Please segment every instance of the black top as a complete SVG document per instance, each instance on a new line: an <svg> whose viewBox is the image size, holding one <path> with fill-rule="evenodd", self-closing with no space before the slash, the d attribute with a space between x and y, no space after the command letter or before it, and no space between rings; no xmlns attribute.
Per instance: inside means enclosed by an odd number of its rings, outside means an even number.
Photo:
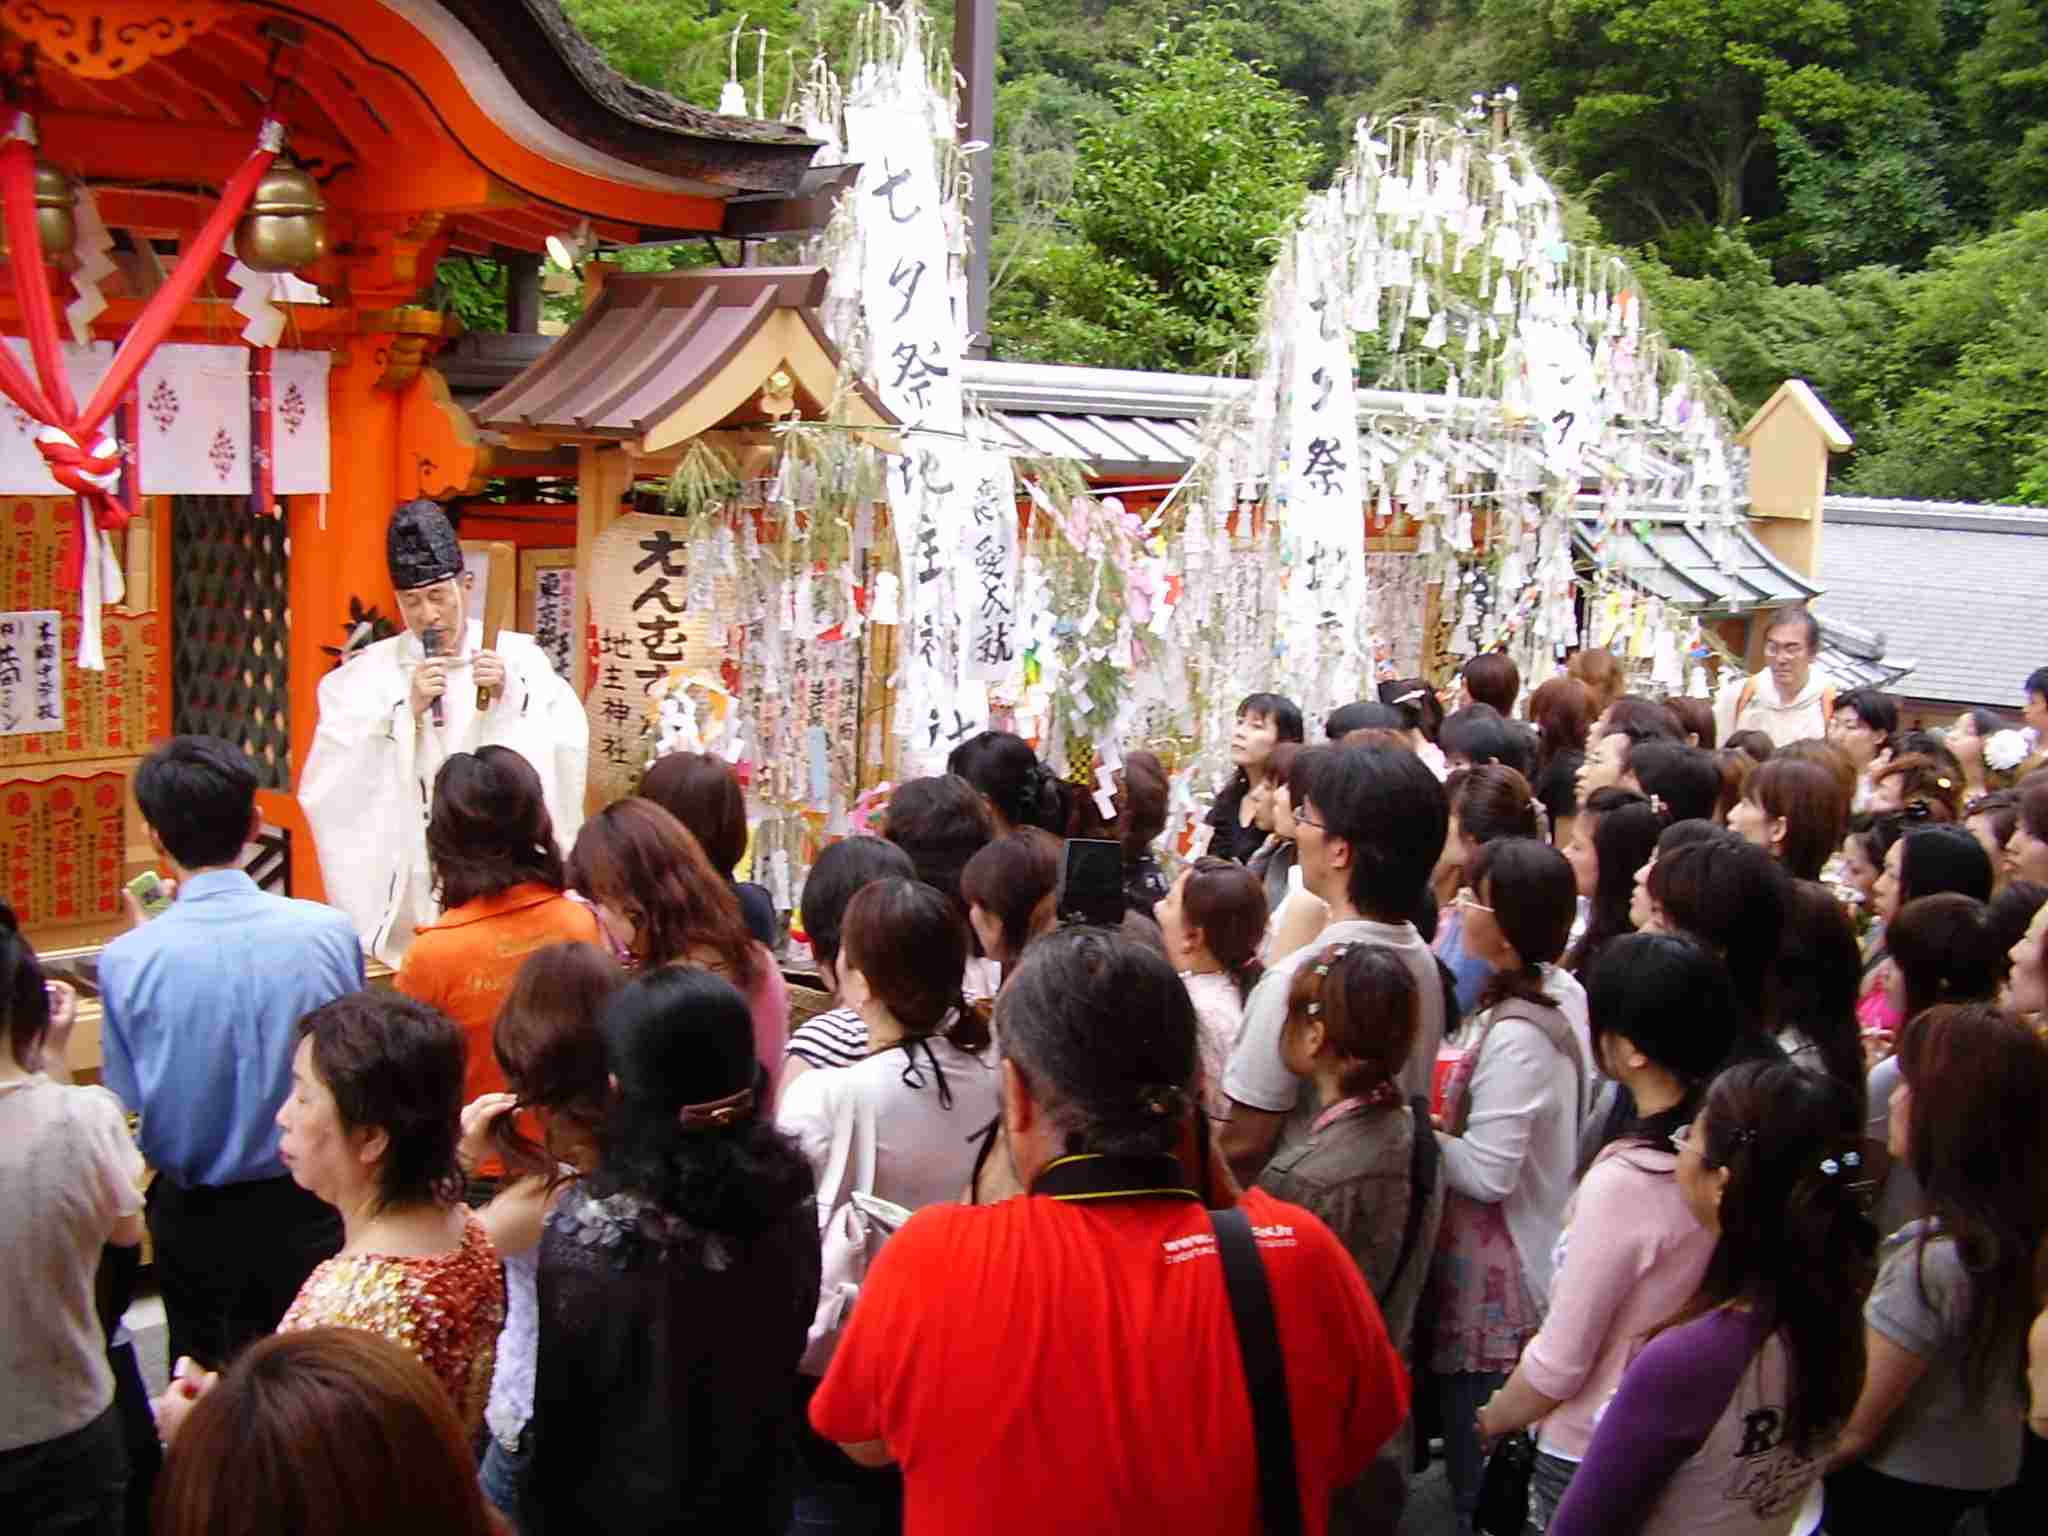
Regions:
<svg viewBox="0 0 2048 1536"><path fill-rule="evenodd" d="M780 944L779 922L772 898L766 888L756 883L734 881L733 887L738 898L743 919L752 937L774 953Z"/></svg>
<svg viewBox="0 0 2048 1536"><path fill-rule="evenodd" d="M1208 850L1210 855L1241 863L1245 862L1262 847L1268 834L1256 825L1240 825L1241 806L1251 786L1241 769L1218 795L1206 820L1214 831Z"/></svg>
<svg viewBox="0 0 2048 1536"><path fill-rule="evenodd" d="M534 1448L528 1496L537 1527L554 1535L583 1531L781 1533L788 1517L796 1432L794 1384L820 1290L820 1254L814 1201L808 1188L783 1219L750 1240L704 1232L626 1194L595 1201L581 1183L566 1192L545 1226L538 1263L539 1348L532 1419Z"/></svg>

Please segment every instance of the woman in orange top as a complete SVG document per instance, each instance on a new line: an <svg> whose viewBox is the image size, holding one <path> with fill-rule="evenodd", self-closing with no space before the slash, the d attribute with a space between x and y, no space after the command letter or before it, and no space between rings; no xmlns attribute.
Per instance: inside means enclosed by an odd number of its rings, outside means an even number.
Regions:
<svg viewBox="0 0 2048 1536"><path fill-rule="evenodd" d="M564 867L537 773L515 750L489 745L476 752L450 755L437 774L426 843L435 889L444 911L439 920L420 929L405 956L395 984L400 992L440 1009L459 1025L466 1050L465 1103L506 1088L492 1048L493 1023L526 956L562 941L603 944L597 919L590 908L564 894Z"/></svg>

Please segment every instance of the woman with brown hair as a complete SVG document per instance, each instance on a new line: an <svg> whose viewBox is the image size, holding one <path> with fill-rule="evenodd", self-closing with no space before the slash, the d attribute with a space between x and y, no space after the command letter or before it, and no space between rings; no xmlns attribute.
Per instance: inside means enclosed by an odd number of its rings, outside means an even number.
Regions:
<svg viewBox="0 0 2048 1536"><path fill-rule="evenodd" d="M1151 751L1135 750L1123 754L1123 765L1117 772L1117 815L1113 828L1123 850L1126 904L1129 909L1149 914L1156 902L1164 897L1169 886L1152 846L1166 829L1171 787L1162 761Z"/></svg>
<svg viewBox="0 0 2048 1536"><path fill-rule="evenodd" d="M1263 845L1243 863L1263 885L1269 913L1277 912L1299 880L1290 876L1298 866L1289 784L1297 761L1306 748L1296 742L1277 743L1264 766L1263 774L1248 798L1253 807L1253 824L1267 832Z"/></svg>
<svg viewBox="0 0 2048 1536"><path fill-rule="evenodd" d="M472 1102L464 1111L463 1160L473 1163L487 1140L496 1146L514 1179L480 1215L504 1263L507 1303L484 1420L490 1437L478 1476L491 1503L516 1526L522 1523L538 1334L536 1287L538 1249L547 1212L569 1178L593 1170L611 1096L604 1040L597 1024L604 1004L625 978L605 953L587 945L563 944L538 951L522 964L494 1028L495 1054L511 1091ZM531 1111L532 1127L521 1125L513 1110Z"/></svg>
<svg viewBox="0 0 2048 1536"><path fill-rule="evenodd" d="M468 1434L480 1431L506 1299L499 1259L480 1218L460 1203L462 1042L450 1020L423 1005L386 993L362 992L335 999L302 1019L291 1092L279 1113L280 1156L299 1185L337 1208L343 1220L344 1248L314 1269L278 1325L280 1333L335 1324L379 1333L412 1349L443 1384Z"/></svg>
<svg viewBox="0 0 2048 1536"><path fill-rule="evenodd" d="M1575 652L1566 664L1566 675L1583 683L1594 695L1596 718L1623 693L1626 681L1623 669L1613 654L1604 648L1588 647Z"/></svg>
<svg viewBox="0 0 2048 1536"><path fill-rule="evenodd" d="M1938 1006L1908 1022L1899 1044L1903 1083L1891 1098L1887 1142L1892 1156L1911 1169L1925 1195L1927 1215L1894 1232L1883 1245L1877 1282L1864 1309L1869 1364L1854 1411L1828 1463L1826 1529L1945 1531L2019 1476L2025 1428L2024 1369L2026 1333L2035 1311L2032 1281L2034 1258L2048 1230L2048 1044L1997 1007L1976 1004Z"/></svg>
<svg viewBox="0 0 2048 1536"><path fill-rule="evenodd" d="M2013 829L2004 849L2003 866L2008 877L2048 883L2048 779L2023 785Z"/></svg>
<svg viewBox="0 0 2048 1536"><path fill-rule="evenodd" d="M1781 861L1795 879L1816 880L1847 832L1849 808L1834 777L1817 764L1781 755L1757 767L1727 819L1728 828Z"/></svg>
<svg viewBox="0 0 2048 1536"><path fill-rule="evenodd" d="M1514 837L1536 839L1542 837L1539 813L1526 780L1515 770L1496 763L1466 770L1452 791L1450 828L1443 858L1459 871L1446 882L1453 888L1471 884L1471 872L1483 847L1501 838ZM1464 944L1462 910L1455 907L1442 918L1432 948L1456 979L1458 1007L1467 1014L1474 1009L1492 971Z"/></svg>
<svg viewBox="0 0 2048 1536"><path fill-rule="evenodd" d="M1663 703L1680 722L1685 744L1708 751L1715 751L1717 743L1717 730L1711 700L1686 696L1670 696Z"/></svg>
<svg viewBox="0 0 2048 1536"><path fill-rule="evenodd" d="M1716 824L1726 826L1737 803L1741 800L1758 765L1747 753L1735 749L1721 748L1713 752L1712 759L1720 780L1720 789L1715 802L1712 819Z"/></svg>
<svg viewBox="0 0 2048 1536"><path fill-rule="evenodd" d="M1585 753L1592 724L1601 712L1592 690L1574 677L1562 676L1546 680L1531 693L1528 706L1528 717L1538 730L1537 777L1541 775L1559 753Z"/></svg>
<svg viewBox="0 0 2048 1536"><path fill-rule="evenodd" d="M1168 959L1173 963L1195 1005L1200 1028L1205 1104L1212 1118L1228 1118L1228 1100L1222 1089L1222 1073L1241 1028L1245 1002L1263 970L1257 954L1267 926L1266 898L1255 877L1243 866L1205 855L1182 873L1169 893L1153 910L1163 934Z"/></svg>
<svg viewBox="0 0 2048 1536"><path fill-rule="evenodd" d="M191 1411L164 1468L155 1503L155 1536L353 1536L366 1531L433 1532L437 1536L494 1536L497 1531L480 1492L462 1424L433 1378L407 1350L380 1337L353 1329L323 1327L273 1336L250 1347Z"/></svg>
<svg viewBox="0 0 2048 1536"><path fill-rule="evenodd" d="M994 1120L999 1108L999 1083L985 1018L965 1004L961 989L968 948L966 933L942 894L915 880L892 878L864 886L847 906L841 938L842 995L859 1011L868 1031L869 1055L854 1067L809 1072L794 1080L777 1114L777 1127L797 1140L817 1181L820 1228L830 1235L854 1201L887 1203L891 1226L928 1205L955 1200L974 1172L975 1134ZM836 1447L800 1430L805 1445L796 1519L864 1504L893 1512L900 1504L900 1477L892 1470L859 1469ZM807 1405L857 1297L864 1269L835 1273L829 1240L827 1272L811 1330L798 1399ZM997 840L977 860L1034 837L1052 840L1033 828ZM860 1215L872 1221L875 1206L862 1204Z"/></svg>
<svg viewBox="0 0 2048 1536"><path fill-rule="evenodd" d="M1910 819L1952 824L1962 820L1963 786L1960 777L1932 756L1921 753L1906 753L1873 768L1867 809L1874 814L1903 813Z"/></svg>
<svg viewBox="0 0 2048 1536"><path fill-rule="evenodd" d="M1023 828L996 839L974 855L961 872L960 889L968 904L968 918L983 955L1007 972L1016 965L1029 943L1056 927L1055 907L1061 844L1053 835L1036 828Z"/></svg>
<svg viewBox="0 0 2048 1536"><path fill-rule="evenodd" d="M1404 1103L1398 1079L1420 1024L1415 980L1396 953L1366 942L1329 944L1294 974L1281 1050L1290 1068L1315 1086L1318 1111L1309 1135L1274 1158L1258 1176L1258 1189L1321 1217L1349 1253L1377 1302L1392 1344L1412 1370L1414 1324L1442 1212L1443 1194L1425 1102ZM1405 1498L1412 1428L1404 1425L1360 1478L1335 1495L1328 1529L1338 1536L1397 1530Z"/></svg>
<svg viewBox="0 0 2048 1536"><path fill-rule="evenodd" d="M1457 896L1469 951L1488 970L1479 1014L1444 1090L1444 1130L1436 1133L1448 1193L1430 1279L1438 1297L1430 1333L1416 1348L1437 1376L1454 1510L1460 1535L1471 1532L1483 1468L1474 1421L1480 1405L1503 1383L1548 1306L1556 1243L1579 1163L1579 1131L1588 1103L1591 1071L1585 1030L1566 1016L1557 989L1565 977L1556 967L1572 925L1577 892L1573 872L1562 853L1529 837L1508 837L1487 843L1465 867L1466 886Z"/></svg>
<svg viewBox="0 0 2048 1536"><path fill-rule="evenodd" d="M734 891L749 933L771 951L781 942L780 924L770 893L760 883L735 881L734 872L747 850L749 835L745 794L731 766L714 754L677 752L662 757L649 767L640 784L639 796L665 808L697 838L711 864Z"/></svg>
<svg viewBox="0 0 2048 1536"><path fill-rule="evenodd" d="M557 942L602 943L601 931L590 908L564 895L564 868L538 775L522 756L507 747L485 746L475 753L451 754L436 776L426 844L433 881L444 910L439 920L420 929L406 952L395 983L398 990L447 1014L462 1031L466 1059L464 1102L505 1087L490 1045L493 1023L525 955Z"/></svg>
<svg viewBox="0 0 2048 1536"><path fill-rule="evenodd" d="M594 905L612 941L630 957L629 966L645 971L676 965L694 966L724 977L746 997L754 1023L756 1055L771 1086L780 1070L789 1027L789 1001L785 983L769 952L747 932L736 895L712 866L696 838L669 812L645 799L626 798L609 805L585 822L569 860L569 879Z"/></svg>

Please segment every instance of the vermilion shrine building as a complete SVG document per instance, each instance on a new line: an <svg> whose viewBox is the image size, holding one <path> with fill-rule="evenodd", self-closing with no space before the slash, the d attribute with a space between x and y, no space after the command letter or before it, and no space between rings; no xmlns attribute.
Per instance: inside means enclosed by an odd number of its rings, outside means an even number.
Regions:
<svg viewBox="0 0 2048 1536"><path fill-rule="evenodd" d="M788 126L703 112L627 81L604 65L552 0L7 0L0 4L0 59L18 139L32 131L34 222L81 185L106 232L97 265L76 260L95 237L36 223L42 251L11 241L0 286L0 330L30 393L63 367L81 411L132 333L155 323L162 339L106 421L122 448L95 525L133 516L111 541L126 595L103 609L104 672L79 666L80 595L67 579L65 541L79 549L77 511L20 400L0 401L0 503L7 538L0 573L0 704L33 712L38 668L51 660L25 615L59 614L62 729L20 714L0 741L0 887L41 950L93 944L117 927L119 883L150 860L126 783L151 736L200 729L242 740L266 778L261 803L300 896L320 892L311 842L290 792L313 736L315 689L364 608L395 617L382 546L390 509L413 496L453 496L490 475L545 469L546 457L482 440L431 363L460 327L428 298L438 262L451 253L518 259L579 228L614 243L800 230L830 207L808 169L816 145ZM231 257L203 233L228 188L255 175L269 117L324 203L325 253L292 269L293 288L267 273L238 289ZM464 529L465 538L566 548L577 538L574 517ZM45 283L59 351L38 357L29 285ZM275 349L251 345L241 332L274 296L284 309ZM74 332L65 311L95 272L105 307ZM96 465L97 433L79 433L75 475ZM191 298L150 312L150 300L183 282ZM509 606L514 576L502 569L488 602ZM243 256L261 242L244 222Z"/></svg>

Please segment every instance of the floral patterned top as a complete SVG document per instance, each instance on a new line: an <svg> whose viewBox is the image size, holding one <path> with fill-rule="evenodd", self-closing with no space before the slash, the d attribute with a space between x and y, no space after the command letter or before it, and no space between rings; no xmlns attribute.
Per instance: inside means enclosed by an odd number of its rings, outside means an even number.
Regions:
<svg viewBox="0 0 2048 1536"><path fill-rule="evenodd" d="M412 1351L447 1388L465 1428L473 1437L481 1427L493 1373L496 1341L505 1315L506 1295L499 1257L476 1213L468 1211L463 1242L454 1253L423 1258L347 1253L323 1262L311 1272L279 1325L280 1332L327 1326L355 1328L376 1333Z"/></svg>

